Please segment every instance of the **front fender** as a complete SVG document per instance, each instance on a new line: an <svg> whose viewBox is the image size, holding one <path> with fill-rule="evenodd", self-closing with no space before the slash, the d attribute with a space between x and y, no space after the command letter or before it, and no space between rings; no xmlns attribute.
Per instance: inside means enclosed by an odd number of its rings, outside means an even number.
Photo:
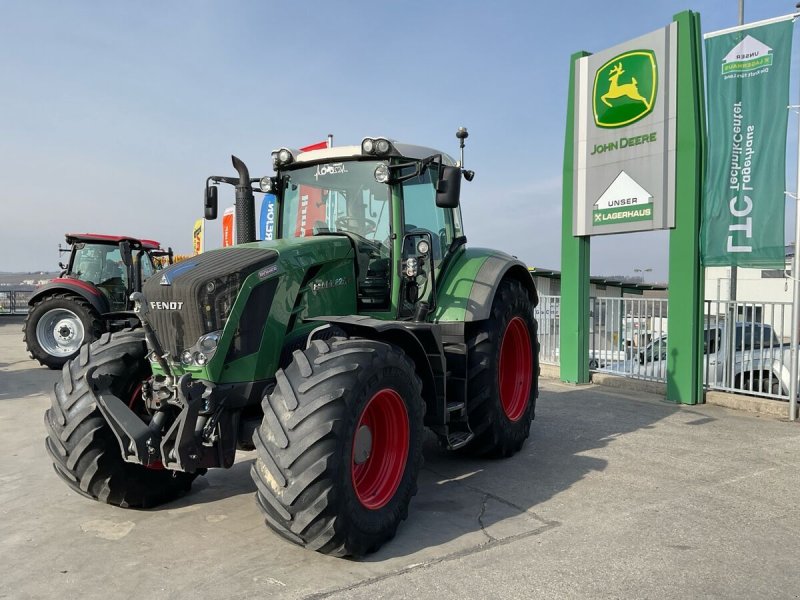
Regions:
<svg viewBox="0 0 800 600"><path fill-rule="evenodd" d="M89 302L95 311L101 315L108 312L110 308L107 300L103 294L94 286L81 280L70 278L56 278L36 290L29 300L28 304L31 308L38 301L47 296L66 293L76 295L84 299Z"/></svg>
<svg viewBox="0 0 800 600"><path fill-rule="evenodd" d="M489 318L493 300L500 282L505 279L514 279L519 281L527 290L534 308L538 303L538 295L531 275L524 263L512 256L499 251L480 248L467 248L457 254L447 269L437 291L437 304L434 314L434 322L450 322L477 321Z"/></svg>

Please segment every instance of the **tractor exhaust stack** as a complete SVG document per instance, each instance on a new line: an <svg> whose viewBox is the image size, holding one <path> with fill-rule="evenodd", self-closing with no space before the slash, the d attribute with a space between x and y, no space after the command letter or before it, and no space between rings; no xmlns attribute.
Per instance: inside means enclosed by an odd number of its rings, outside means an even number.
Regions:
<svg viewBox="0 0 800 600"><path fill-rule="evenodd" d="M232 162L239 175L239 181L235 189L236 240L237 245L256 241L254 195L252 190L248 168L242 160L235 156L232 156Z"/></svg>

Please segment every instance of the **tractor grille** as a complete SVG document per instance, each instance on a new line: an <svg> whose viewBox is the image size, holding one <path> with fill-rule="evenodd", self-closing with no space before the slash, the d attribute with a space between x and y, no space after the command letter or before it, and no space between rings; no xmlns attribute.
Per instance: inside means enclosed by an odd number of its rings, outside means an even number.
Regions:
<svg viewBox="0 0 800 600"><path fill-rule="evenodd" d="M149 307L149 320L165 350L177 361L182 351L194 345L202 334L223 329L243 282L249 274L274 262L279 255L274 250L251 248L228 248L208 252L183 261L155 274L143 286L143 293Z"/></svg>

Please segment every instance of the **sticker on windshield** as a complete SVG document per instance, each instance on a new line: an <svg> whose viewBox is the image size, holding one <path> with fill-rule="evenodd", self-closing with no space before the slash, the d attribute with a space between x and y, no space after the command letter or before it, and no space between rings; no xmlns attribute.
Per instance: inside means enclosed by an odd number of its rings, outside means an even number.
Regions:
<svg viewBox="0 0 800 600"><path fill-rule="evenodd" d="M343 174L348 172L345 168L344 163L333 163L331 164L327 164L317 165L316 170L315 176L315 180L318 180L320 176L335 174Z"/></svg>

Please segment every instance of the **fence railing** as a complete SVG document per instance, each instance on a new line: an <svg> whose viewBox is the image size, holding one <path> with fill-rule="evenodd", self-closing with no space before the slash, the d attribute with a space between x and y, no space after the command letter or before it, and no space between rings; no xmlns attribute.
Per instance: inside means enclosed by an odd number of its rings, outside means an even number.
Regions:
<svg viewBox="0 0 800 600"><path fill-rule="evenodd" d="M7 290L5 291L0 291L0 314L26 314L28 311L28 301L33 293L33 291L21 290Z"/></svg>
<svg viewBox="0 0 800 600"><path fill-rule="evenodd" d="M560 296L555 296L539 295L539 303L534 310L534 314L538 322L538 339L540 346L540 363L559 365L559 350Z"/></svg>
<svg viewBox="0 0 800 600"><path fill-rule="evenodd" d="M668 320L666 299L636 298L602 298L590 298L590 368L603 372L607 372L632 378L661 382L666 382L666 337ZM657 353L654 357L652 347L662 348L664 357Z"/></svg>
<svg viewBox="0 0 800 600"><path fill-rule="evenodd" d="M788 401L791 366L791 339L792 305L787 302L755 302L705 301L703 340L703 382L706 389L734 392ZM666 299L632 298L601 298L590 298L590 340L589 363L592 370L643 380L665 382L669 358L667 350L668 336L668 304ZM539 326L540 359L542 363L559 365L560 361L559 338L560 296L540 296L540 302L535 311ZM733 334L729 333L728 323L734 323Z"/></svg>
<svg viewBox="0 0 800 600"><path fill-rule="evenodd" d="M788 302L762 302L706 301L703 338L704 384L706 388L778 399L788 400L791 365L791 339L792 305Z"/></svg>

